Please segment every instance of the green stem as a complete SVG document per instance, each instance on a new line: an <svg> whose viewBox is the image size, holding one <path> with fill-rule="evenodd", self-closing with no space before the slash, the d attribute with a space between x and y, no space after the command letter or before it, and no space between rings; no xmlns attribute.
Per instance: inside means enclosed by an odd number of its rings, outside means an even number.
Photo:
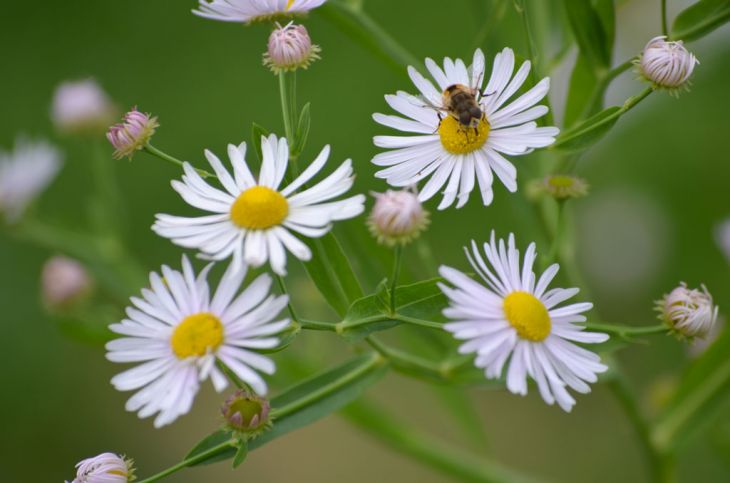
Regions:
<svg viewBox="0 0 730 483"><path fill-rule="evenodd" d="M431 382L434 380L441 382L446 382L450 380L451 375L444 364L435 363L431 361L398 349L392 348L379 341L371 335L365 338L368 344L391 363L394 370L412 376L424 379Z"/></svg>
<svg viewBox="0 0 730 483"><path fill-rule="evenodd" d="M708 376L689 394L684 397L679 404L669 410L666 416L661 419L655 426L652 435L652 440L656 446L662 449L669 449L675 441L676 436L691 419L695 415L700 411L707 402L716 396L722 390L727 387L730 380L730 359L727 359Z"/></svg>
<svg viewBox="0 0 730 483"><path fill-rule="evenodd" d="M534 38L526 4L526 0L520 0L514 4L521 17L527 50L528 58L531 62L532 66L530 70L530 75L533 86L539 82L540 72L537 55L536 57ZM545 121L546 125L550 126L554 125L553 112L550 102L549 96L545 96L544 101L549 110L545 117Z"/></svg>
<svg viewBox="0 0 730 483"><path fill-rule="evenodd" d="M347 35L382 59L399 72L405 74L403 67L408 65L420 66L422 62L400 44L376 22L361 9L355 8L341 1L329 1L315 11L324 17Z"/></svg>
<svg viewBox="0 0 730 483"><path fill-rule="evenodd" d="M558 208L554 234L550 249L546 259L546 267L554 263L558 260L560 251L560 246L565 229L565 200L557 200Z"/></svg>
<svg viewBox="0 0 730 483"><path fill-rule="evenodd" d="M304 319L298 319L299 324L303 330L324 331L337 332L337 324L326 322L316 321Z"/></svg>
<svg viewBox="0 0 730 483"><path fill-rule="evenodd" d="M352 423L394 449L459 481L477 482L481 483L508 482L520 483L535 480L517 473L494 462L453 447L413 427L405 426L402 422L388 414L383 408L374 406L360 399L346 407L341 414Z"/></svg>
<svg viewBox="0 0 730 483"><path fill-rule="evenodd" d="M11 235L21 240L32 243L48 250L60 252L80 260L88 265L103 285L108 288L118 302L125 303L130 295L144 285L147 278L146 272L132 256L127 253L123 245L115 238L98 239L90 234L82 233L46 224L37 220L24 219L22 223L12 227Z"/></svg>
<svg viewBox="0 0 730 483"><path fill-rule="evenodd" d="M151 483L162 479L184 468L203 462L212 457L227 449L234 447L238 444L238 440L233 439L219 444L190 458L184 460L179 463L164 470L150 477L138 481L137 483Z"/></svg>
<svg viewBox="0 0 730 483"><path fill-rule="evenodd" d="M281 291L283 294L287 295L288 301L287 299L287 304L288 310L293 321L299 321L291 302L291 297L288 292L284 281L282 277L276 274L276 278Z"/></svg>
<svg viewBox="0 0 730 483"><path fill-rule="evenodd" d="M161 159L169 162L181 168L184 166L184 162L156 148L149 143L144 146L143 150L149 154L153 155ZM206 178L210 177L214 178L216 177L214 174L202 169L195 168L195 170L201 177Z"/></svg>
<svg viewBox="0 0 730 483"><path fill-rule="evenodd" d="M220 360L216 358L215 364L226 376L233 384L238 389L251 390L249 386L244 382L224 363Z"/></svg>
<svg viewBox="0 0 730 483"><path fill-rule="evenodd" d="M105 149L101 139L94 139L92 143L92 169L96 191L96 202L90 207L93 225L98 233L107 236L118 237L121 231L119 226L122 222L121 209L121 198L114 171L115 165Z"/></svg>
<svg viewBox="0 0 730 483"><path fill-rule="evenodd" d="M390 282L390 310L391 314L396 314L396 296L397 284L400 273L403 247L399 244L397 244L394 249L394 260L391 279Z"/></svg>
<svg viewBox="0 0 730 483"><path fill-rule="evenodd" d="M641 412L634 395L624 375L616 363L613 366L614 376L608 382L609 387L624 411L624 412L631 423L638 438L647 463L654 482L659 483L666 482L663 458L658 452L651 440L649 426Z"/></svg>
<svg viewBox="0 0 730 483"><path fill-rule="evenodd" d="M669 35L668 30L667 19L667 15L666 0L660 0L661 6L661 20L662 34L666 36L668 36Z"/></svg>
<svg viewBox="0 0 730 483"><path fill-rule="evenodd" d="M286 138L290 144L290 146L294 144L294 136L291 107L291 96L292 94L289 89L290 85L289 82L289 78L292 74L286 72L282 72L278 75L279 81L279 88L283 119Z"/></svg>
<svg viewBox="0 0 730 483"><path fill-rule="evenodd" d="M639 327L619 325L595 323L588 323L585 325L586 329L612 334L626 338L633 336L660 334L666 334L669 330L666 325L662 324L651 326Z"/></svg>
<svg viewBox="0 0 730 483"><path fill-rule="evenodd" d="M386 363L386 361L380 354L373 352L369 360L364 363L342 377L327 384L286 405L276 408L272 410L272 418L283 418L296 412L330 395L335 393L355 380Z"/></svg>

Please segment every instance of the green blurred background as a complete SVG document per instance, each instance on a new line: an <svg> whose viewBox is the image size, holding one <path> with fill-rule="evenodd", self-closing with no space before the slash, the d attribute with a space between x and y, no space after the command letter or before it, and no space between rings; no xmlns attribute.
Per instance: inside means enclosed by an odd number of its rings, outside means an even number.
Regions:
<svg viewBox="0 0 730 483"><path fill-rule="evenodd" d="M252 121L282 133L277 81L260 63L269 27L242 27L193 17L194 0L41 1L4 3L0 20L0 104L0 146L10 148L17 133L53 138L66 153L65 169L34 210L41 218L82 228L92 192L88 143L55 135L48 114L54 88L62 80L95 77L123 110L134 105L161 118L155 144L167 152L202 166L204 147L223 154L226 143L249 140ZM649 97L582 159L578 172L592 184L591 196L575 205L578 257L599 311L607 321L630 324L653 324L652 302L683 279L693 286L706 282L721 308L730 307L728 264L713 242L713 225L730 214L727 188L730 172L726 147L730 123L727 87L730 76L730 30L725 26L689 47L700 59L690 92L676 100L662 93ZM72 478L76 461L107 450L134 456L143 477L178 461L194 442L218 425L217 406L224 399L205 384L191 413L161 431L122 408L128 395L116 392L107 381L122 367L105 361L103 348L66 338L39 304L39 272L50 253L0 232L0 298L2 333L0 480L10 482L60 481ZM635 435L609 392L599 384L591 395L580 397L571 415L544 404L534 389L526 399L504 393L469 390L489 438L488 449L477 450L507 465L559 482L644 481L648 478ZM323 47L323 59L299 77L299 98L312 103L313 128L303 159L311 159L325 143L333 146L332 164L351 156L355 161L358 191L383 190L386 186L372 177L373 135L387 132L369 118L373 112L388 112L382 95L401 89L414 90L406 78L355 43L315 12L305 21L314 40ZM411 481L425 483L451 480L382 446L335 415L257 450L235 473L227 463L180 472L168 481L330 482ZM474 37L494 12L496 1L438 0L366 0L365 9L418 57L472 56ZM181 251L149 230L155 212L182 213L185 209L168 182L179 174L174 167L140 153L131 161L113 162L125 201L130 248L147 270L179 262ZM427 238L441 262L466 269L461 247L471 238L484 239L493 227L502 235L514 230L522 246L534 238L546 250L535 219L523 194L509 195L498 185L493 206L485 208L474 198L464 210L435 213ZM427 385L392 374L368 394L420 428L461 445L467 445L442 402L444 398ZM661 335L617 353L651 415L660 393L689 361L685 346ZM683 449L678 460L681 481L728 481L730 477L730 426L726 409L715 423ZM659 31L658 0L619 1L615 61L628 59ZM278 361L284 374L294 359L322 368L346 357L347 345L329 334L303 334ZM525 54L519 20L508 1L506 17L490 25L483 47L489 59L506 44ZM290 282L299 311L311 317L331 317L300 269L294 269ZM618 103L643 87L627 72L610 89L607 101ZM389 253L379 249L371 273L362 275L369 291L387 271ZM515 159L522 188L538 170L538 155ZM362 231L362 217L338 227L350 254L364 249L343 231ZM560 106L565 94L567 69L554 73L553 104ZM670 0L670 15L690 3ZM559 7L539 0L540 8L553 12ZM274 385L276 391L289 379L281 373Z"/></svg>

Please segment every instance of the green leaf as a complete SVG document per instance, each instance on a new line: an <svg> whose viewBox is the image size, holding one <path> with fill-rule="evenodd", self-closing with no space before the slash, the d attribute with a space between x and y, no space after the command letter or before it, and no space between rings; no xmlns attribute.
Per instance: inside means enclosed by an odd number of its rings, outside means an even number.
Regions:
<svg viewBox="0 0 730 483"><path fill-rule="evenodd" d="M243 449L231 446L223 448L206 460L190 466L204 465L234 458L234 467L242 462L248 451L254 450L275 439L299 428L312 423L336 411L355 400L370 386L379 380L387 370L387 362L377 354L372 353L359 356L331 369L296 384L271 400L273 424L270 430L244 444L246 454L242 454ZM226 431L218 430L200 441L185 457L186 460L197 456L230 440L232 436Z"/></svg>
<svg viewBox="0 0 730 483"><path fill-rule="evenodd" d="M572 126L582 119L591 116L602 108L603 92L606 88L601 87L599 79L584 55L579 54L571 75L569 89L565 107L564 122L564 126ZM596 89L601 89L600 93Z"/></svg>
<svg viewBox="0 0 730 483"><path fill-rule="evenodd" d="M262 141L262 137L269 137L269 131L258 124L254 122L252 125L252 144L259 160L259 161L263 162L263 158L261 145Z"/></svg>
<svg viewBox="0 0 730 483"><path fill-rule="evenodd" d="M299 119L297 124L296 131L295 145L291 149L292 155L298 156L303 150L309 134L311 122L310 103L305 104L300 113Z"/></svg>
<svg viewBox="0 0 730 483"><path fill-rule="evenodd" d="M253 450L278 437L312 423L338 410L356 399L370 386L379 380L387 371L387 364L379 355L371 353L359 356L323 373L314 376L292 387L272 400L273 428L249 443L249 449Z"/></svg>
<svg viewBox="0 0 730 483"><path fill-rule="evenodd" d="M596 72L604 71L609 67L612 47L609 43L609 37L598 13L589 0L563 0L570 25L581 53Z"/></svg>
<svg viewBox="0 0 730 483"><path fill-rule="evenodd" d="M418 66L422 65L420 60L398 43L393 37L362 10L355 8L351 5L340 1L330 1L315 10L316 14L320 15L357 43L374 54L399 73L406 75L405 65Z"/></svg>
<svg viewBox="0 0 730 483"><path fill-rule="evenodd" d="M245 460L248 454L248 446L246 441L241 441L233 459L232 467L234 469L241 465Z"/></svg>
<svg viewBox="0 0 730 483"><path fill-rule="evenodd" d="M344 316L349 305L363 295L362 289L353 271L348 259L344 254L340 244L331 232L321 238L303 240L313 252L312 259L304 264L306 270L324 298L340 317Z"/></svg>
<svg viewBox="0 0 730 483"><path fill-rule="evenodd" d="M206 437L196 444L184 458L186 460L193 458L198 455L205 452L230 440L231 436L227 431L219 430ZM236 452L235 447L227 447L222 449L218 453L203 461L189 466L205 465L225 460L234 456Z"/></svg>
<svg viewBox="0 0 730 483"><path fill-rule="evenodd" d="M619 113L622 109L617 106L612 106L602 111L597 114L560 134L551 148L566 151L579 151L587 148L596 142L610 130L620 117Z"/></svg>
<svg viewBox="0 0 730 483"><path fill-rule="evenodd" d="M722 25L730 19L730 0L700 0L680 13L676 18L672 26L671 33L671 39L689 41L699 38L709 33Z"/></svg>
<svg viewBox="0 0 730 483"><path fill-rule="evenodd" d="M601 21L606 37L606 43L609 56L609 61L612 55L615 36L615 9L614 0L594 0L594 8Z"/></svg>
<svg viewBox="0 0 730 483"><path fill-rule="evenodd" d="M355 301L348 310L343 320L339 325L341 334L350 341L357 341L374 332L385 330L401 324L401 321L390 318L388 297L383 301L383 288L380 284L380 291ZM441 312L447 305L448 301L436 284L442 280L438 278L398 287L396 293L396 312L402 316L431 321L445 321Z"/></svg>
<svg viewBox="0 0 730 483"><path fill-rule="evenodd" d="M678 446L687 444L714 420L723 404L730 396L730 340L730 330L725 330L721 334L702 356L693 362L682 377L674 396L658 420L651 437L659 449L672 450Z"/></svg>

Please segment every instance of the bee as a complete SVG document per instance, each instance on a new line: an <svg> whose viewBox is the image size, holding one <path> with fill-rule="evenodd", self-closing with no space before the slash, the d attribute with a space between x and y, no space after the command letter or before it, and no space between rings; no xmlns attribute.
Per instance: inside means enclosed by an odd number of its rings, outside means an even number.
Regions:
<svg viewBox="0 0 730 483"><path fill-rule="evenodd" d="M485 115L477 101L477 94L481 94L478 89L469 87L462 84L454 84L447 87L442 94L443 100L443 104L442 109L459 121L460 125L464 128L471 128L478 129L479 124ZM442 119L439 114L440 120Z"/></svg>

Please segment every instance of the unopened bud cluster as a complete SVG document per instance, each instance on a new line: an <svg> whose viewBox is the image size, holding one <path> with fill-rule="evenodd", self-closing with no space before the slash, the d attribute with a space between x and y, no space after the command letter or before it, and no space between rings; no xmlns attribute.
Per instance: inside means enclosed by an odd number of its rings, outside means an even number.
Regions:
<svg viewBox="0 0 730 483"><path fill-rule="evenodd" d="M156 117L140 112L134 107L131 111L125 114L122 122L111 127L107 133L107 138L115 149L114 158L119 160L123 157L127 157L131 158L136 151L142 149L150 140L159 124Z"/></svg>
<svg viewBox="0 0 730 483"><path fill-rule="evenodd" d="M372 193L376 200L373 208L368 219L368 225L371 232L379 242L387 246L404 245L418 237L426 228L429 222L429 213L424 209L419 200L417 194L407 190L396 191L389 190L383 193Z"/></svg>
<svg viewBox="0 0 730 483"><path fill-rule="evenodd" d="M636 62L640 74L656 87L668 89L674 94L680 89L687 86L689 78L693 72L695 65L699 63L694 55L685 48L682 41L666 41L664 35L651 39Z"/></svg>
<svg viewBox="0 0 730 483"><path fill-rule="evenodd" d="M249 439L256 436L268 426L270 422L269 415L271 409L268 400L250 392L245 390L239 390L227 398L221 409L221 412L227 428L243 437Z"/></svg>
<svg viewBox="0 0 730 483"><path fill-rule="evenodd" d="M690 339L697 337L702 338L707 336L717 321L718 307L714 305L712 297L703 285L701 290L688 288L683 281L679 286L674 289L661 300L657 302L657 309L660 313L660 317L674 332L683 337Z"/></svg>
<svg viewBox="0 0 730 483"><path fill-rule="evenodd" d="M264 56L264 64L277 74L288 71L293 71L301 68L306 70L311 63L320 58L319 54L321 50L318 45L313 44L306 28L302 25L295 25L290 23L283 27L278 24L276 29L272 32L268 40L268 49Z"/></svg>
<svg viewBox="0 0 730 483"><path fill-rule="evenodd" d="M568 199L584 197L588 194L589 186L587 182L581 178L569 175L551 175L541 179L532 182L529 188L529 193L532 198L539 198L540 196L547 195L559 201L563 201Z"/></svg>

